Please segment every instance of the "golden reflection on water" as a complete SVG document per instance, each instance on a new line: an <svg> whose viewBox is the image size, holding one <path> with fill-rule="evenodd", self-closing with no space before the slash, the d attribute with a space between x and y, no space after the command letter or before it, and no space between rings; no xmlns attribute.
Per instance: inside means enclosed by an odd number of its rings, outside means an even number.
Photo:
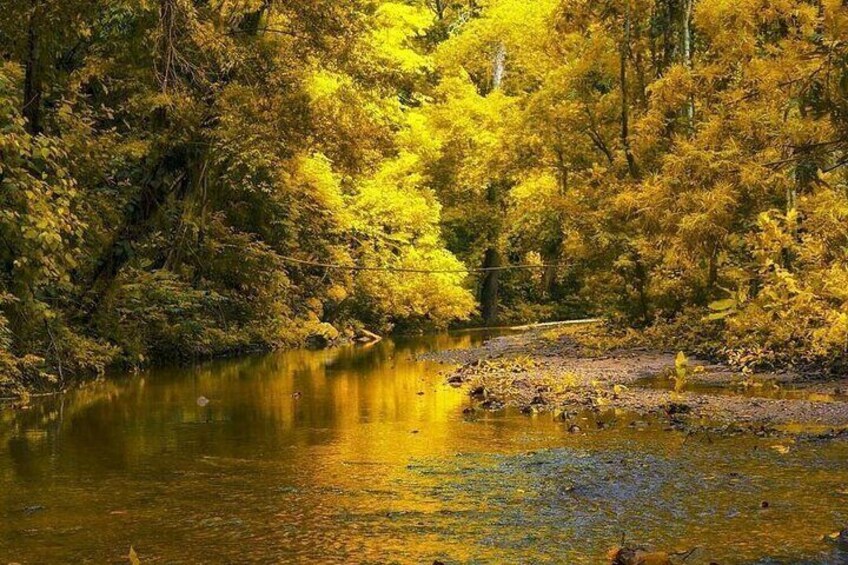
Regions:
<svg viewBox="0 0 848 565"><path fill-rule="evenodd" d="M267 562L340 563L553 563L595 563L626 534L627 539L672 550L702 547L686 563L830 563L839 558L821 537L848 523L848 447L843 443L788 443L775 450L776 439L740 438L720 439L628 427L629 415L609 413L600 418L620 424L600 431L593 420L580 422L584 432L572 435L549 415L490 414L462 415L470 402L463 392L444 385L443 367L414 360L416 355L435 348L467 347L483 337L477 333L383 342L374 346L321 351L298 351L164 370L95 383L72 394L35 403L29 411L0 413L0 563L120 562L132 544L145 562L178 563Z"/></svg>

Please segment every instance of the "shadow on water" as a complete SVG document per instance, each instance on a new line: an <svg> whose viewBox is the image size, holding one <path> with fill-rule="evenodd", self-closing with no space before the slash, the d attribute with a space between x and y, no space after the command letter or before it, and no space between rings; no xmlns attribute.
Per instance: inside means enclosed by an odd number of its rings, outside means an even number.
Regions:
<svg viewBox="0 0 848 565"><path fill-rule="evenodd" d="M155 371L90 385L65 396L44 399L23 412L0 412L0 562L41 563L120 562L132 544L144 562L185 563L236 562L422 563L602 563L607 550L622 539L674 551L700 547L687 564L843 563L846 557L821 538L848 523L848 443L790 443L753 437L711 438L662 431L660 426L633 428L625 414L598 415L575 433L549 415L524 416L513 412L462 414L471 402L463 391L444 385L444 367L415 360L416 355L435 349L472 346L486 334L468 333L387 340L371 346L321 351L297 351Z"/></svg>

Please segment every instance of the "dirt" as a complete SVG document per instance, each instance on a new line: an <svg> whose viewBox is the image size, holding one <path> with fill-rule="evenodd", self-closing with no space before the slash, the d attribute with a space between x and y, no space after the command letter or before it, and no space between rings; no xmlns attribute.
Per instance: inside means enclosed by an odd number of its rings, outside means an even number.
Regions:
<svg viewBox="0 0 848 565"><path fill-rule="evenodd" d="M535 330L520 334L494 338L475 348L434 352L426 355L426 359L459 366L446 376L450 385L466 387L481 409L518 408L527 413L552 411L567 421L577 412L619 410L641 417L658 418L676 428L712 427L729 431L746 430L768 433L777 432L823 436L848 435L848 377L836 379L789 373L743 375L726 366L690 358L683 383L674 383L676 353L636 349L624 349L597 353L583 346L566 332Z"/></svg>

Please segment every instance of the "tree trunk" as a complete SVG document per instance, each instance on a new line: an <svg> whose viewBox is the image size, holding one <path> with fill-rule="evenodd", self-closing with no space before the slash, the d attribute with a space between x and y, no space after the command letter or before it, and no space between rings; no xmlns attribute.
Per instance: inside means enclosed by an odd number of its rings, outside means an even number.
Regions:
<svg viewBox="0 0 848 565"><path fill-rule="evenodd" d="M687 69L691 71L693 66L692 63L692 52L691 21L693 5L694 0L684 0L683 13L683 49L684 63ZM690 94L686 109L687 120L690 131L694 128L694 97Z"/></svg>
<svg viewBox="0 0 848 565"><path fill-rule="evenodd" d="M498 294L500 271L496 270L484 271L480 294L481 314L485 325L493 325L497 322L498 312ZM488 247L484 255L483 268L501 267L501 256L497 247L499 236L499 227L500 223L498 218L492 218L488 240ZM503 43L499 43L493 61L493 70L492 93L500 88L505 73L506 51ZM500 197L497 182L490 182L486 194L486 200L492 214L499 214Z"/></svg>
<svg viewBox="0 0 848 565"><path fill-rule="evenodd" d="M433 6L432 6L435 13L439 21L443 21L445 16L445 6L443 0L434 0Z"/></svg>
<svg viewBox="0 0 848 565"><path fill-rule="evenodd" d="M548 298L552 298L554 294L554 290L557 283L557 268L556 261L558 261L560 254L561 245L557 245L557 250L544 254L542 257L546 264L548 265L544 268L541 283L542 294Z"/></svg>
<svg viewBox="0 0 848 565"><path fill-rule="evenodd" d="M492 90L495 91L500 89L503 79L505 73L506 51L504 44L500 43L497 48L493 63L493 75Z"/></svg>
<svg viewBox="0 0 848 565"><path fill-rule="evenodd" d="M490 326L497 323L498 313L498 292L500 271L495 270L485 271L480 294L481 313L484 323ZM483 264L483 268L501 267L501 259L499 251L495 247L491 247L486 250Z"/></svg>
<svg viewBox="0 0 848 565"><path fill-rule="evenodd" d="M708 299L712 298L718 282L718 263L719 245L716 243L713 247L709 257L708 268L708 272L707 289Z"/></svg>
<svg viewBox="0 0 848 565"><path fill-rule="evenodd" d="M621 101L621 140L627 163L629 173L632 178L637 178L638 173L634 157L631 150L629 138L629 109L627 73L627 66L630 55L631 27L630 0L626 0L625 4L624 23L624 31L620 51L620 79Z"/></svg>
<svg viewBox="0 0 848 565"><path fill-rule="evenodd" d="M498 310L500 270L490 270L484 272L480 294L481 314L486 325L492 325L497 322ZM501 266L501 256L498 246L500 231L500 218L492 218L489 228L487 247L482 267L488 269ZM487 204L493 215L502 213L498 208L500 200L498 187L496 183L490 183L486 195Z"/></svg>
<svg viewBox="0 0 848 565"><path fill-rule="evenodd" d="M561 227L565 221L562 212L557 212L557 224L558 232L554 239L542 246L541 255L543 262L547 264L543 272L541 282L541 294L551 299L557 282L558 263L561 255L564 241ZM564 198L568 189L569 172L561 137L559 134L559 141L554 150L557 162L556 168L558 187L558 198Z"/></svg>
<svg viewBox="0 0 848 565"><path fill-rule="evenodd" d="M27 52L25 64L25 75L22 113L26 120L26 129L30 134L35 135L43 132L42 115L42 106L43 88L41 72L40 49L40 39L37 27L38 23L38 0L30 0L30 6L31 10L27 32Z"/></svg>
<svg viewBox="0 0 848 565"><path fill-rule="evenodd" d="M650 310L647 293L648 283L648 271L639 254L635 250L632 254L632 258L636 267L635 272L634 283L637 289L640 314L643 324L646 326L650 324Z"/></svg>

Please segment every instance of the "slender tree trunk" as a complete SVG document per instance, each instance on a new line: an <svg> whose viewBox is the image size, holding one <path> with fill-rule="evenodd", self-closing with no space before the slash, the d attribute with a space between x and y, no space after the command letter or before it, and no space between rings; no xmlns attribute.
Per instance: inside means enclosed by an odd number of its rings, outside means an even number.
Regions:
<svg viewBox="0 0 848 565"><path fill-rule="evenodd" d="M433 9L439 21L444 20L445 10L444 0L434 0L433 5Z"/></svg>
<svg viewBox="0 0 848 565"><path fill-rule="evenodd" d="M495 91L500 89L505 72L506 54L506 49L503 43L500 43L497 48L494 58L493 65L493 77L492 90Z"/></svg>
<svg viewBox="0 0 848 565"><path fill-rule="evenodd" d="M673 7L673 2L665 2L665 10L663 26L663 64L656 78L661 78L663 72L671 65L674 60L677 47L672 37L674 16L675 11Z"/></svg>
<svg viewBox="0 0 848 565"><path fill-rule="evenodd" d="M541 254L544 263L548 264L544 269L541 281L541 291L543 296L552 297L557 282L558 262L562 253L563 239L561 227L564 221L562 213L557 212L557 226L559 231L553 240L548 242L542 247ZM556 169L558 185L558 196L563 199L568 188L569 172L563 147L560 142L554 149L557 161Z"/></svg>
<svg viewBox="0 0 848 565"><path fill-rule="evenodd" d="M159 11L159 23L157 53L157 57L154 61L155 69L162 93L167 95L178 81L177 60L178 62L177 39L179 31L179 6L176 0L160 0Z"/></svg>
<svg viewBox="0 0 848 565"><path fill-rule="evenodd" d="M636 267L635 270L634 283L637 289L640 314L643 323L646 327L650 322L650 308L647 294L648 282L648 271L641 258L638 252L634 251L632 255L633 260Z"/></svg>
<svg viewBox="0 0 848 565"><path fill-rule="evenodd" d="M485 325L492 325L497 322L498 312L498 295L500 270L484 271L480 294L481 313ZM488 239L488 246L484 255L483 268L501 267L501 256L498 246L500 222L498 218L492 218L491 227ZM500 43L497 48L493 62L493 71L492 92L499 90L505 73L506 51L504 44ZM491 182L487 190L486 197L487 203L493 214L501 213L498 209L500 202L499 190L496 182Z"/></svg>
<svg viewBox="0 0 848 565"><path fill-rule="evenodd" d="M806 159L801 159L796 165L794 173L794 183L788 186L786 192L786 214L787 226L794 242L800 243L801 216L792 213L796 211L798 196L808 192L813 182L817 177L818 165L814 160ZM782 249L783 268L792 269L796 256L791 245Z"/></svg>
<svg viewBox="0 0 848 565"><path fill-rule="evenodd" d="M22 113L26 120L26 130L35 136L43 131L42 116L42 108L43 86L41 72L40 41L38 25L39 0L30 0L30 15L27 33L27 52L25 64L25 75Z"/></svg>
<svg viewBox="0 0 848 565"><path fill-rule="evenodd" d="M718 263L719 245L715 243L709 257L708 268L707 292L708 298L712 298L714 292L716 288L718 280Z"/></svg>
<svg viewBox="0 0 848 565"><path fill-rule="evenodd" d="M484 271L480 293L481 315L486 325L492 325L497 322L498 312L498 303L499 281L501 273L499 270ZM483 268L488 269L501 266L501 256L498 244L500 233L500 222L498 217L493 217L489 225L488 242L488 246L484 254ZM489 209L493 215L499 214L500 195L497 184L493 182L489 185L486 195L486 199Z"/></svg>
<svg viewBox="0 0 848 565"><path fill-rule="evenodd" d="M691 21L694 0L684 0L683 13L683 49L684 63L687 69L691 71L693 67L692 56L692 44ZM687 120L690 131L694 128L694 97L690 93L686 108Z"/></svg>
<svg viewBox="0 0 848 565"><path fill-rule="evenodd" d="M627 66L630 55L631 25L630 0L625 0L624 27L624 31L620 51L620 79L621 101L621 140L627 163L629 173L632 178L637 178L638 174L634 156L631 149L629 137L629 105L627 71Z"/></svg>
<svg viewBox="0 0 848 565"><path fill-rule="evenodd" d="M498 315L498 296L500 271L485 271L480 293L481 313L484 323L490 326L497 323ZM483 265L484 268L491 268L501 266L501 255L497 248L493 247L489 247L485 253Z"/></svg>
<svg viewBox="0 0 848 565"><path fill-rule="evenodd" d="M563 240L561 235L548 245L542 254L542 259L547 265L543 271L541 283L542 294L549 298L553 297L557 281L558 262L562 252Z"/></svg>

